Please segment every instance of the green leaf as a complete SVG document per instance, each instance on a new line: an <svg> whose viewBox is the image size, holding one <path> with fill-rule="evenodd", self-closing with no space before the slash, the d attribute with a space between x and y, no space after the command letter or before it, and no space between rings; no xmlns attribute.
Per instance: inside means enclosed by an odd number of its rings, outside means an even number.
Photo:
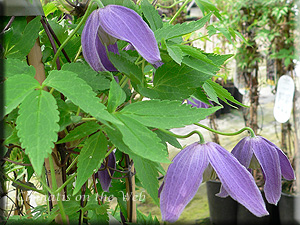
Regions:
<svg viewBox="0 0 300 225"><path fill-rule="evenodd" d="M32 77L34 77L36 72L34 67L32 66L27 66L29 65L25 62L18 59L8 58L10 59L6 59L0 60L0 62L3 66L4 64L4 75L6 79L15 75L21 74L28 75Z"/></svg>
<svg viewBox="0 0 300 225"><path fill-rule="evenodd" d="M219 11L214 4L213 5L210 1L206 0L195 0L195 2L197 5L202 11L203 12L213 12L214 14L218 19L222 21L222 17L219 12Z"/></svg>
<svg viewBox="0 0 300 225"><path fill-rule="evenodd" d="M73 192L73 195L77 193L85 182L87 181L89 177L99 169L107 151L107 140L104 134L101 131L89 137L86 141L84 146L81 151L79 156L77 165L78 167L77 171L78 171L75 188Z"/></svg>
<svg viewBox="0 0 300 225"><path fill-rule="evenodd" d="M104 90L109 89L110 85L110 80L108 79L104 76L104 72L98 73L89 67L89 65L81 63L71 63L67 64L64 64L62 68L62 70L66 71L70 71L75 73L77 74L79 78L83 79L87 84L91 86L94 91Z"/></svg>
<svg viewBox="0 0 300 225"><path fill-rule="evenodd" d="M132 81L137 84L141 84L144 76L141 69L136 65L120 55L116 54L115 54L112 52L108 52L108 54L109 58L112 63L117 69L119 72L124 73L125 73L128 78Z"/></svg>
<svg viewBox="0 0 300 225"><path fill-rule="evenodd" d="M30 51L34 45L39 34L41 24L40 19L41 21L41 16L37 16L27 24L22 34L21 39L17 42L15 46L14 46L6 53L6 57L9 58L16 58L23 59Z"/></svg>
<svg viewBox="0 0 300 225"><path fill-rule="evenodd" d="M122 123L115 118L107 111L105 106L99 101L101 100L94 95L97 95L93 92L91 87L83 80L77 76L74 72L68 71L61 71L63 70L58 71L52 70L46 79L43 84L54 88L65 95L67 97L76 105L77 105L85 112L90 114L100 121L104 120L118 124Z"/></svg>
<svg viewBox="0 0 300 225"><path fill-rule="evenodd" d="M139 156L135 155L131 155L132 160L133 160L137 175L143 186L147 191L147 192L152 198L157 205L159 205L158 192L159 187L158 176L159 176L156 163L146 159L142 158Z"/></svg>
<svg viewBox="0 0 300 225"><path fill-rule="evenodd" d="M184 100L184 99L189 97L195 90L191 88L186 87L170 86L166 85L162 85L157 87L151 88L139 88L139 92L143 95L149 98L154 99L158 99L179 100Z"/></svg>
<svg viewBox="0 0 300 225"><path fill-rule="evenodd" d="M146 126L165 129L177 128L192 124L199 121L205 119L209 115L215 112L220 107L208 108L201 108L191 107L191 105L183 104L178 101L171 101L163 100L165 101L153 100L148 101L143 101L134 103L126 106L120 113L137 121Z"/></svg>
<svg viewBox="0 0 300 225"><path fill-rule="evenodd" d="M137 222L134 224L145 225L160 225L160 223L157 218L156 215L153 219L151 213L151 211L148 216L148 217L141 212L139 211L141 210L137 210Z"/></svg>
<svg viewBox="0 0 300 225"><path fill-rule="evenodd" d="M149 23L152 30L154 31L158 29L163 27L162 19L161 18L157 11L152 4L150 4L148 0L143 0L141 3L141 8L145 17Z"/></svg>
<svg viewBox="0 0 300 225"><path fill-rule="evenodd" d="M95 122L93 121L88 121L78 126L73 130L68 133L64 138L57 142L57 144L59 144L74 141L85 137L95 132L100 129L101 129L101 126Z"/></svg>
<svg viewBox="0 0 300 225"><path fill-rule="evenodd" d="M38 90L29 94L24 100L20 106L19 112L19 116L16 122L18 131L18 135L20 139L21 143L21 147L24 148L29 157L35 171L39 175L41 175L44 162L44 158L47 158L49 153L51 153L54 146L54 143L57 139L57 133L59 129L59 125L57 123L59 120L59 114L56 103L55 98L48 92L42 90Z"/></svg>
<svg viewBox="0 0 300 225"><path fill-rule="evenodd" d="M160 170L159 165L161 164L146 159L136 154L124 143L122 139L122 135L119 130L112 130L111 128L105 127L104 129L107 134L114 145L121 151L127 154L133 159L136 170L139 178L143 186L154 200L157 205L158 203L158 181L157 176L158 178L158 172L156 171Z"/></svg>
<svg viewBox="0 0 300 225"><path fill-rule="evenodd" d="M202 73L188 66L184 65L181 66L172 61L163 65L157 69L155 74L153 83L155 87L151 88L144 88L140 87L139 92L145 96L155 99L182 100L189 97L194 92L196 88L201 86L203 82L210 78L213 74L208 74Z"/></svg>
<svg viewBox="0 0 300 225"><path fill-rule="evenodd" d="M112 79L110 86L110 89L108 99L108 103L107 107L108 111L112 113L113 112L116 110L118 106L122 104L126 99L126 95L122 88L120 86L115 80L116 79Z"/></svg>
<svg viewBox="0 0 300 225"><path fill-rule="evenodd" d="M160 130L156 130L154 131L157 135L163 142L167 142L171 145L175 147L175 148L182 149L182 147L180 143L178 142L177 138L174 137L169 135L164 132L163 132Z"/></svg>
<svg viewBox="0 0 300 225"><path fill-rule="evenodd" d="M206 80L208 79L215 75L218 70L219 72L219 68L218 66L214 66L203 61L189 56L185 56L183 59L183 63L188 66L198 71L204 77L202 78Z"/></svg>
<svg viewBox="0 0 300 225"><path fill-rule="evenodd" d="M17 135L17 129L15 128L12 132L10 136L6 138L4 142L3 143L4 145L13 144L18 144L20 143L19 138Z"/></svg>
<svg viewBox="0 0 300 225"><path fill-rule="evenodd" d="M106 205L98 205L97 201L96 200L92 200L93 203L94 201L94 205L92 210L89 210L88 214L90 218L89 223L91 225L99 225L97 224L105 225L109 225L109 214L107 211L109 207L109 206L105 204ZM87 202L90 203L90 202L91 201ZM93 195L92 197L94 197Z"/></svg>
<svg viewBox="0 0 300 225"><path fill-rule="evenodd" d="M180 46L172 45L167 45L167 50L169 55L174 61L180 65L181 65L183 54L182 50L178 47Z"/></svg>
<svg viewBox="0 0 300 225"><path fill-rule="evenodd" d="M133 119L124 115L119 114L115 115L125 124L123 125L116 125L119 130L121 131L123 138L124 143L129 147L132 152L142 157L153 161L165 163L171 162L167 158L167 153L164 149L165 147L160 141L156 134L149 130L149 129Z"/></svg>
<svg viewBox="0 0 300 225"><path fill-rule="evenodd" d="M213 87L207 82L203 84L203 88L204 90L211 100L220 105L222 105L219 102L217 93L215 91Z"/></svg>
<svg viewBox="0 0 300 225"><path fill-rule="evenodd" d="M203 54L203 51L194 47L186 45L175 45L179 47L180 47L181 50L185 53L186 53L191 56L204 62L213 66L217 67L210 59L209 60L205 54Z"/></svg>
<svg viewBox="0 0 300 225"><path fill-rule="evenodd" d="M231 35L227 28L223 28L217 27L216 29L222 33L229 42L233 45L234 45L234 42L232 40Z"/></svg>
<svg viewBox="0 0 300 225"><path fill-rule="evenodd" d="M230 104L227 100L228 100L236 104L245 107L249 107L241 103L235 99L234 98L229 92L220 85L215 82L209 80L205 82L207 83L212 87L219 98L226 103L231 106L235 108L237 108L236 107Z"/></svg>
<svg viewBox="0 0 300 225"><path fill-rule="evenodd" d="M220 66L224 64L226 60L227 60L233 56L235 55L231 54L219 55L212 53L204 53L207 57L208 58L215 64L218 66Z"/></svg>
<svg viewBox="0 0 300 225"><path fill-rule="evenodd" d="M162 38L163 39L167 40L172 38L181 36L195 31L200 29L204 26L206 22L208 22L212 14L210 12L209 14L205 16L199 20L190 22L185 22L181 24L171 25L164 26L163 28L159 29L154 32L157 42L161 42Z"/></svg>
<svg viewBox="0 0 300 225"><path fill-rule="evenodd" d="M56 4L54 2L51 2L47 3L44 7L43 5L43 10L46 18L50 13L51 13L55 12L57 9Z"/></svg>
<svg viewBox="0 0 300 225"><path fill-rule="evenodd" d="M157 69L153 81L153 88L144 88L140 87L139 92L145 96L154 99L182 100L188 97L195 92L195 88L202 86L203 82L212 77L215 74L209 70L213 70L213 66L194 58L190 59L187 57L183 57L183 63L190 64L189 66L185 65L180 66L173 61L166 63ZM198 67L199 70L194 69L190 66ZM204 64L203 66L200 64Z"/></svg>
<svg viewBox="0 0 300 225"><path fill-rule="evenodd" d="M4 82L4 87L5 85L4 92L4 116L8 114L18 106L25 98L27 96L34 91L34 89L40 86L39 82L32 77L31 77L27 75L19 74L21 75L16 75L9 78Z"/></svg>

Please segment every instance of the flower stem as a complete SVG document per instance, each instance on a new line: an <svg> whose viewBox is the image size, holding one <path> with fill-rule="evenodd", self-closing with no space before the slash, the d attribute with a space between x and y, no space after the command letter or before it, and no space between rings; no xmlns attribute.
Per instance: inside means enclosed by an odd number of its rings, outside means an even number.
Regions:
<svg viewBox="0 0 300 225"><path fill-rule="evenodd" d="M89 15L92 8L93 3L95 3L101 8L103 8L104 7L101 1L99 0L91 0L85 13L81 20L74 30L71 33L68 37L61 45L54 56L52 62L52 68L56 67L55 66L55 63L57 58L62 50L71 39L77 32L80 28L82 25L86 20Z"/></svg>
<svg viewBox="0 0 300 225"><path fill-rule="evenodd" d="M113 150L115 149L115 145L114 144L111 148L106 154L104 158L108 157Z"/></svg>
<svg viewBox="0 0 300 225"><path fill-rule="evenodd" d="M74 174L67 179L69 180L67 180L57 189L56 190L54 193L57 194L61 192L65 186L69 184L71 180L72 181L77 175L77 173Z"/></svg>
<svg viewBox="0 0 300 225"><path fill-rule="evenodd" d="M215 130L204 125L198 123L194 123L194 124L210 131L217 134L228 136L234 136L239 134L245 131L246 130L250 132L251 137L255 137L256 136L253 130L249 127L245 127L240 130L236 132L228 133Z"/></svg>
<svg viewBox="0 0 300 225"><path fill-rule="evenodd" d="M169 24L172 24L174 21L179 15L183 10L185 7L191 0L186 0L181 7L175 14L171 20L170 19Z"/></svg>
<svg viewBox="0 0 300 225"><path fill-rule="evenodd" d="M200 144L204 144L205 143L203 135L199 131L195 130L185 135L179 135L175 134L170 131L163 129L157 128L161 131L171 136L178 138L187 138L193 135L193 134L197 134L199 136L200 142L199 140Z"/></svg>
<svg viewBox="0 0 300 225"><path fill-rule="evenodd" d="M70 165L66 170L66 172L67 174L74 165L77 161L79 156L79 155L75 157L75 158Z"/></svg>

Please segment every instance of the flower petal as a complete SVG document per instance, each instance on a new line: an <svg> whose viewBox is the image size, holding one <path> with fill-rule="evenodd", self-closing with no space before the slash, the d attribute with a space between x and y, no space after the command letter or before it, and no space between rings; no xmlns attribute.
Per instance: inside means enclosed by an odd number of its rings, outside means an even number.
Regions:
<svg viewBox="0 0 300 225"><path fill-rule="evenodd" d="M187 204L189 203L196 193L202 181L202 175L205 169L208 165L207 155L206 152L201 149L203 147L199 143L195 143L183 149L180 153L178 153L175 157L169 167L164 180L164 185L160 193L160 205L162 217L163 221L174 222L177 220Z"/></svg>
<svg viewBox="0 0 300 225"><path fill-rule="evenodd" d="M241 164L247 168L249 167L251 161L252 155L253 157L253 152L251 148L250 141L250 137L247 136L238 142L236 146L235 146L231 152L238 160Z"/></svg>
<svg viewBox="0 0 300 225"><path fill-rule="evenodd" d="M274 147L270 145L260 136L255 136L257 137L251 138L251 145L254 153L258 161L261 166L265 179L265 183L264 188L265 196L268 202L272 204L277 204L280 198L281 194L281 174L279 158L277 151Z"/></svg>
<svg viewBox="0 0 300 225"><path fill-rule="evenodd" d="M222 147L215 143L209 142L207 145L208 158L212 166L215 170L223 186L230 196L244 206L251 212L255 215L259 217L269 214L266 209L264 201L260 192L255 183L254 179L247 169L239 163L237 159L230 153Z"/></svg>
<svg viewBox="0 0 300 225"><path fill-rule="evenodd" d="M283 177L288 180L294 180L295 178L294 170L293 169L289 160L282 150L274 144L268 140L263 137L260 138L262 138L269 144L275 148L277 150L279 158L281 171Z"/></svg>
<svg viewBox="0 0 300 225"><path fill-rule="evenodd" d="M83 30L82 33L81 39L83 56L90 66L96 71L107 71L105 70L113 71L117 71L108 59L106 52L105 46L103 45L99 39L98 34L98 29L100 24L99 17L99 12L100 11L96 10L91 13L86 22ZM114 53L118 53L118 49L116 44L108 46L108 50L114 52Z"/></svg>
<svg viewBox="0 0 300 225"><path fill-rule="evenodd" d="M105 192L109 192L109 187L111 187L111 182L112 180L108 172L108 169L111 175L112 177L115 171L108 168L106 170L102 170L98 171L98 178L100 181L101 186L102 188ZM108 157L108 167L116 169L116 160L114 152L111 152L109 156ZM104 168L104 164L102 162L100 169L103 168Z"/></svg>
<svg viewBox="0 0 300 225"><path fill-rule="evenodd" d="M112 36L112 37L126 41L132 44L134 48L138 51L141 56L147 60L150 64L156 64L161 61L160 54L154 34L147 24L135 11L125 7L117 5L107 5L106 7L99 9L100 24L105 32Z"/></svg>

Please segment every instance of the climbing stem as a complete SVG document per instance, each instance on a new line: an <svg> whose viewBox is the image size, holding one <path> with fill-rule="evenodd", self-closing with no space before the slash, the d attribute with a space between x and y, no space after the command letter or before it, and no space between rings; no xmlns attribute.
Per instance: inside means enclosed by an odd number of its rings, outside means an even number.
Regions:
<svg viewBox="0 0 300 225"><path fill-rule="evenodd" d="M77 175L77 173L74 174L67 179L69 180L67 180L53 193L57 194L61 192L64 188L64 187L70 183Z"/></svg>
<svg viewBox="0 0 300 225"><path fill-rule="evenodd" d="M181 135L175 134L170 131L163 129L157 128L161 131L165 133L170 135L171 136L178 138L187 138L193 135L193 134L197 134L198 135L200 140L200 144L204 144L205 143L203 135L199 131L195 130L185 135Z"/></svg>
<svg viewBox="0 0 300 225"><path fill-rule="evenodd" d="M172 24L174 21L180 14L186 6L191 0L186 0L180 8L175 14L169 22L169 24Z"/></svg>
<svg viewBox="0 0 300 225"><path fill-rule="evenodd" d="M68 37L61 45L54 56L52 62L52 68L56 68L55 67L56 60L62 50L71 39L77 32L86 20L89 15L92 8L93 3L95 3L100 7L98 8L103 8L104 6L100 0L91 0L85 13L81 20L74 30L72 31Z"/></svg>
<svg viewBox="0 0 300 225"><path fill-rule="evenodd" d="M249 127L245 127L240 130L236 132L229 133L218 131L204 125L198 123L194 123L194 124L210 131L214 133L220 134L221 135L230 136L234 136L239 134L245 131L246 130L250 132L251 137L255 137L256 136L253 130Z"/></svg>
<svg viewBox="0 0 300 225"><path fill-rule="evenodd" d="M66 173L68 173L72 167L73 167L76 162L77 162L79 155L75 157L75 158L66 170Z"/></svg>
<svg viewBox="0 0 300 225"><path fill-rule="evenodd" d="M115 146L114 144L106 154L104 158L108 157L113 150L114 150Z"/></svg>

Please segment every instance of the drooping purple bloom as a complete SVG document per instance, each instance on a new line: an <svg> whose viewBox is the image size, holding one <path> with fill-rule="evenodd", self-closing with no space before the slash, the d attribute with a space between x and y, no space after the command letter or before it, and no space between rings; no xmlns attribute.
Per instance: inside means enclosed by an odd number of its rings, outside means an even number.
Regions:
<svg viewBox="0 0 300 225"><path fill-rule="evenodd" d="M296 178L292 167L288 159L281 149L274 144L263 137L259 136L254 137L245 137L236 145L232 151L232 154L239 160L241 164L248 168L253 157L257 160L261 167L264 177L265 181L264 190L267 201L272 204L277 204L280 198L281 194L281 176L288 180L292 180ZM226 192L222 191L221 195L225 196Z"/></svg>
<svg viewBox="0 0 300 225"><path fill-rule="evenodd" d="M97 71L115 71L115 68L108 59L105 47L105 44L110 52L118 53L118 50L116 42L117 39L123 40L129 42L139 53L142 57L155 66L161 65L161 61L160 54L154 34L147 24L135 11L125 7L117 5L108 5L103 8L98 9L92 12L88 18L82 33L82 49L84 57L92 68Z"/></svg>
<svg viewBox="0 0 300 225"><path fill-rule="evenodd" d="M109 156L108 155L107 169L103 170L99 170L96 174L96 178L98 178L100 182L102 188L105 192L109 192L109 187L111 187L111 182L112 180L111 175L112 177L115 171L109 168L111 168L116 169L116 160L114 152L111 152ZM100 169L103 169L105 165L102 162ZM109 169L109 173L108 171Z"/></svg>
<svg viewBox="0 0 300 225"><path fill-rule="evenodd" d="M162 218L164 221L175 222L179 217L186 206L192 199L196 193L203 179L203 173L210 164L216 172L223 185L223 187L231 196L234 199L246 207L251 212L255 215L260 217L268 214L261 194L250 172L243 166L242 166L234 156L218 144L211 142L204 144L200 144L196 142L182 150L181 152L176 155L168 169L163 183L159 191L160 203Z"/></svg>

